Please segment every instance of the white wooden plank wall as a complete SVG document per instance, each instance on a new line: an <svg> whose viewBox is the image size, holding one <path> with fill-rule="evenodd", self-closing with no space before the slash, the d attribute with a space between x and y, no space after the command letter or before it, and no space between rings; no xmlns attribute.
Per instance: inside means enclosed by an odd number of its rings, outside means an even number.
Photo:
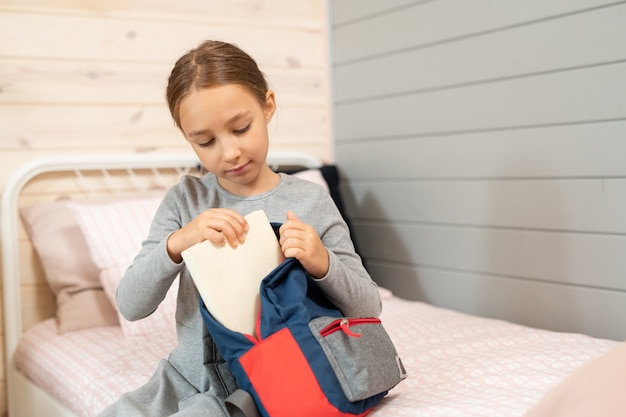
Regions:
<svg viewBox="0 0 626 417"><path fill-rule="evenodd" d="M326 17L325 2L320 0L276 1L249 0L241 2L148 0L82 2L69 0L0 0L0 116L3 126L0 132L0 149L8 162L0 167L0 178L4 178L18 165L38 153L61 153L87 150L153 152L187 149L179 133L173 126L165 104L164 87L174 60L206 38L221 39L236 43L255 57L277 93L279 112L272 126L272 148L307 150L326 160L330 159Z"/></svg>
<svg viewBox="0 0 626 417"><path fill-rule="evenodd" d="M165 103L164 90L171 66L179 56L205 39L220 39L236 43L255 57L277 94L278 113L270 128L271 150L294 149L311 152L323 160L331 160L329 74L328 70L327 5L323 0L246 0L234 2L211 0L94 0L0 0L0 191L11 173L23 163L44 155L92 152L155 152L190 151L178 130L174 128ZM25 306L43 302L45 312L54 309L46 281L28 282L22 287ZM0 365L0 415L6 408L4 368ZM28 317L39 317L40 309L25 313ZM20 245L28 246L25 236Z"/></svg>
<svg viewBox="0 0 626 417"><path fill-rule="evenodd" d="M626 339L626 24L626 1L598 0L547 1L541 0L459 0L385 1L340 0L330 1L335 144L335 157L345 177L346 202L370 270L377 281L402 296L472 313L555 330L578 332L620 340Z"/></svg>

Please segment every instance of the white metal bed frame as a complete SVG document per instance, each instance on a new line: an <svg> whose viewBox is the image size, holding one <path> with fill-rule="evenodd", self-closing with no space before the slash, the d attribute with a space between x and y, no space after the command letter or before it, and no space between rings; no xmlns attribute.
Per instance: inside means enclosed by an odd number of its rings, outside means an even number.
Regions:
<svg viewBox="0 0 626 417"><path fill-rule="evenodd" d="M20 286L20 269L18 245L18 225L20 221L18 210L18 198L23 188L34 178L41 174L55 172L67 172L80 175L81 171L101 170L105 176L108 170L126 170L131 176L134 170L149 169L156 173L160 170L167 169L185 170L199 164L197 157L193 154L127 154L75 155L48 157L34 160L22 166L12 174L7 183L2 196L0 218L3 270L5 350L9 417L78 417L74 413L49 394L27 379L16 367L13 356L23 331L22 324L22 304ZM268 163L274 168L281 166L319 167L322 163L315 156L297 152L271 152L268 156Z"/></svg>

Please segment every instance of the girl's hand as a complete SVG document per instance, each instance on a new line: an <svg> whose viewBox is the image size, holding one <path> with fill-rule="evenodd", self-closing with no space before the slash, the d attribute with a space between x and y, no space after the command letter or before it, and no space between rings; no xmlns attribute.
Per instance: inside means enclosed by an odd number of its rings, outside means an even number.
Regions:
<svg viewBox="0 0 626 417"><path fill-rule="evenodd" d="M298 259L309 274L316 278L322 278L328 273L329 265L329 259L327 250L316 231L313 227L301 221L292 211L287 211L287 221L283 223L280 229L280 244L285 257L292 257Z"/></svg>
<svg viewBox="0 0 626 417"><path fill-rule="evenodd" d="M218 245L223 245L227 243L235 247L244 241L249 227L244 217L234 210L222 208L215 208L206 210L180 229L171 234L167 242L167 248L169 256L175 262L179 264L182 260L181 252L200 241L208 240Z"/></svg>

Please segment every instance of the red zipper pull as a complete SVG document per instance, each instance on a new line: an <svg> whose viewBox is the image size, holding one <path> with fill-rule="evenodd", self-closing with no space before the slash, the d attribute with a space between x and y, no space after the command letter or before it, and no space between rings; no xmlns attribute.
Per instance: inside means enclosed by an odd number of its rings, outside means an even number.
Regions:
<svg viewBox="0 0 626 417"><path fill-rule="evenodd" d="M345 318L341 320L340 324L340 328L341 328L343 332L352 337L355 337L360 338L362 334L359 334L355 333L350 330L350 324L348 319L346 318Z"/></svg>
<svg viewBox="0 0 626 417"><path fill-rule="evenodd" d="M362 335L352 332L350 329L350 325L361 325L380 324L381 320L378 318L373 317L369 318L339 318L333 321L321 330L319 332L322 337L326 337L337 331L342 331L348 335L354 337L359 337Z"/></svg>

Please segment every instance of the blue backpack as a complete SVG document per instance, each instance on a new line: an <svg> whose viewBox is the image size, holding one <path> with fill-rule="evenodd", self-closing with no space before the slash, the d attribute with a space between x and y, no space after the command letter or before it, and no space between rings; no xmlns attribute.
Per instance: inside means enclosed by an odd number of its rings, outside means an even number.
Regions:
<svg viewBox="0 0 626 417"><path fill-rule="evenodd" d="M378 318L347 318L330 302L296 259L288 258L262 280L260 291L261 307L257 322L255 336L230 330L213 318L201 300L200 305L203 319L217 346L230 368L240 388L226 403L231 415L273 417L336 417L365 416L386 394L407 375L393 344Z"/></svg>

